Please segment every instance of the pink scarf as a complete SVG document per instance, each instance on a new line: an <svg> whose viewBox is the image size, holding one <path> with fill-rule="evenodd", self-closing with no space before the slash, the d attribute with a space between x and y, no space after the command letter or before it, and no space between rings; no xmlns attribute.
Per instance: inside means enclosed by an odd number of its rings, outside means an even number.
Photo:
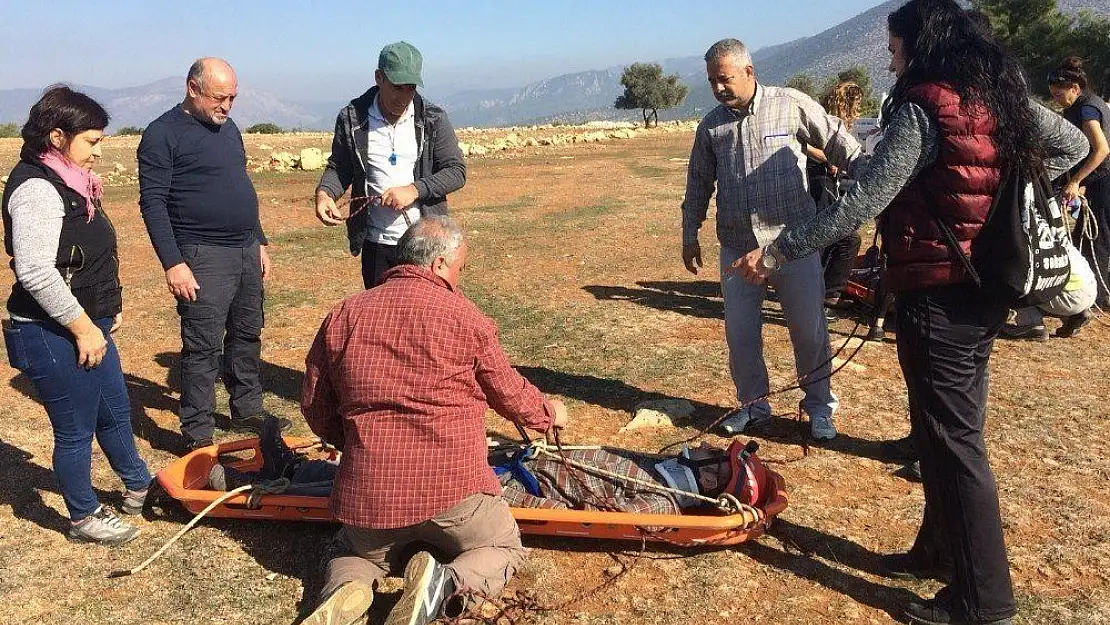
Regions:
<svg viewBox="0 0 1110 625"><path fill-rule="evenodd" d="M94 200L100 200L103 195L103 189L102 182L99 176L77 165L56 149L51 149L40 156L41 162L59 175L65 184L87 200L87 222L91 222L95 214L95 207Z"/></svg>

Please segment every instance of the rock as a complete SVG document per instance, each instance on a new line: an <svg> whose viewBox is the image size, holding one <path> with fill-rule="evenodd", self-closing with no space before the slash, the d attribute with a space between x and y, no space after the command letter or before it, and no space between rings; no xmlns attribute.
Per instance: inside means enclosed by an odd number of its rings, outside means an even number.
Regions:
<svg viewBox="0 0 1110 625"><path fill-rule="evenodd" d="M631 129L625 128L623 129L616 130L608 134L610 137L616 139L630 139L636 137L636 131Z"/></svg>
<svg viewBox="0 0 1110 625"><path fill-rule="evenodd" d="M464 156L469 156L470 144L459 141L458 145L461 152Z"/></svg>
<svg viewBox="0 0 1110 625"><path fill-rule="evenodd" d="M695 407L690 401L682 399L667 399L644 402L635 407L635 417L619 430L623 432L637 429L655 427L674 427L674 421L688 418L694 413Z"/></svg>
<svg viewBox="0 0 1110 625"><path fill-rule="evenodd" d="M292 167L296 158L292 153L284 151L280 152L273 152L270 156L270 165L277 169L288 169Z"/></svg>
<svg viewBox="0 0 1110 625"><path fill-rule="evenodd" d="M0 184L2 184L6 185L8 181L8 177L9 176L5 175L4 176L0 176Z"/></svg>
<svg viewBox="0 0 1110 625"><path fill-rule="evenodd" d="M272 151L273 147L265 143L261 143L258 148L262 151Z"/></svg>
<svg viewBox="0 0 1110 625"><path fill-rule="evenodd" d="M533 137L528 137L523 140L522 145L526 147L535 147L540 144L537 139Z"/></svg>
<svg viewBox="0 0 1110 625"><path fill-rule="evenodd" d="M298 168L304 171L314 171L321 170L325 167L327 162L321 150L313 147L314 148L306 148L301 150L297 163Z"/></svg>
<svg viewBox="0 0 1110 625"><path fill-rule="evenodd" d="M127 167L121 163L115 162L113 166L114 173L118 174L122 174L127 171Z"/></svg>
<svg viewBox="0 0 1110 625"><path fill-rule="evenodd" d="M470 145L468 155L483 155L487 154L489 150L485 146L479 145Z"/></svg>

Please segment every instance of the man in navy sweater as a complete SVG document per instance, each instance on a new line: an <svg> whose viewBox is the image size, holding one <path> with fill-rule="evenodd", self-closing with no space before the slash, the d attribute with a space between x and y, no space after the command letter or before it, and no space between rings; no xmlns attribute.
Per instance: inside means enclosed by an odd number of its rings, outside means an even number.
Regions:
<svg viewBox="0 0 1110 625"><path fill-rule="evenodd" d="M201 58L188 71L185 99L146 127L138 151L141 212L181 319L181 397L179 413L181 429L189 449L210 445L214 434L215 382L222 361L222 376L228 391L233 431L259 431L263 419L262 388L259 374L263 312L263 281L270 272L267 242L260 223L257 194L247 173L245 148L239 129L228 116L237 95L237 77L229 64L219 58Z"/></svg>

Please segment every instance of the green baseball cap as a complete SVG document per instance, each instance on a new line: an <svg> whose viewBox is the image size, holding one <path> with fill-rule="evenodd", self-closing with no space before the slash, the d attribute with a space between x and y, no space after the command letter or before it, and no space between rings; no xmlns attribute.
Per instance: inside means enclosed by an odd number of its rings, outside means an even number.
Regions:
<svg viewBox="0 0 1110 625"><path fill-rule="evenodd" d="M378 69L382 70L388 80L395 85L405 85L412 84L423 87L421 78L422 56L417 48L407 42L401 41L386 45L380 52L378 64Z"/></svg>

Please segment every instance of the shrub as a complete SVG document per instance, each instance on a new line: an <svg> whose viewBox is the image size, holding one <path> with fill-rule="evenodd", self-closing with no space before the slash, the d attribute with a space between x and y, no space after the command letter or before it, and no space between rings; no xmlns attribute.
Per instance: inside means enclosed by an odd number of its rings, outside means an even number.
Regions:
<svg viewBox="0 0 1110 625"><path fill-rule="evenodd" d="M17 138L21 136L21 128L19 124L12 122L8 123L0 124L0 138Z"/></svg>
<svg viewBox="0 0 1110 625"><path fill-rule="evenodd" d="M250 126L244 131L249 134L279 134L283 132L283 129L279 126L271 122L263 122Z"/></svg>
<svg viewBox="0 0 1110 625"><path fill-rule="evenodd" d="M137 136L142 134L145 128L141 128L133 126L126 126L119 129L115 132L115 135L120 136Z"/></svg>

